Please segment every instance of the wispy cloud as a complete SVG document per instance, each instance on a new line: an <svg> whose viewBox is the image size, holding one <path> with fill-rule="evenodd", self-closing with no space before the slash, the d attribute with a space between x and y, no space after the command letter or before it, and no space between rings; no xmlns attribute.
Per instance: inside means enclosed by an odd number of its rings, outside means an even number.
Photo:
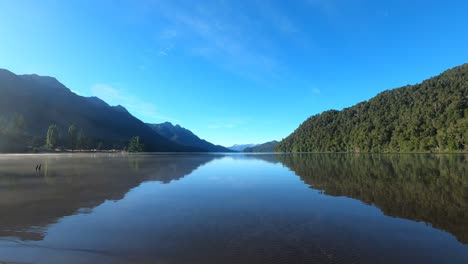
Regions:
<svg viewBox="0 0 468 264"><path fill-rule="evenodd" d="M213 129L217 129L226 128L231 129L229 128L234 128L238 125L234 124L226 123L228 124L214 124L208 125L208 128Z"/></svg>
<svg viewBox="0 0 468 264"><path fill-rule="evenodd" d="M238 2L234 1L210 1L206 2L192 1L169 1L154 0L146 2L144 10L151 8L153 13L149 14L163 19L159 23L155 33L157 45L164 45L169 44L178 46L177 51L186 53L203 58L233 73L252 79L270 79L285 73L285 68L281 59L282 49L277 43L276 37L280 34L288 34L283 41L292 41L294 34L299 34L301 30L294 21L294 17L287 13L273 2L267 1ZM170 49L163 48L158 48L156 56L168 56Z"/></svg>
<svg viewBox="0 0 468 264"><path fill-rule="evenodd" d="M157 56L165 56L169 55L169 52L173 49L174 45L173 44L169 44L165 46L161 48L160 48L157 54L159 55Z"/></svg>
<svg viewBox="0 0 468 264"><path fill-rule="evenodd" d="M312 91L313 94L318 95L321 93L321 90L317 88L313 88Z"/></svg>
<svg viewBox="0 0 468 264"><path fill-rule="evenodd" d="M262 17L276 28L283 33L289 34L289 38L293 34L300 33L301 30L295 24L292 19L281 10L275 7L271 1L259 1L261 2L256 2L258 6L259 13Z"/></svg>
<svg viewBox="0 0 468 264"><path fill-rule="evenodd" d="M91 91L93 95L94 96L98 97L105 101L119 101L123 99L122 92L119 90L109 85L105 84L96 84L91 87Z"/></svg>
<svg viewBox="0 0 468 264"><path fill-rule="evenodd" d="M249 118L231 117L224 117L214 120L212 120L212 123L208 125L208 128L213 129L227 129L238 128L248 123ZM224 123L223 121L219 120L224 120Z"/></svg>
<svg viewBox="0 0 468 264"><path fill-rule="evenodd" d="M159 37L160 39L164 39L169 40L176 38L178 34L176 30L174 29L170 29L164 29L160 32Z"/></svg>
<svg viewBox="0 0 468 264"><path fill-rule="evenodd" d="M315 8L318 8L322 13L331 18L336 16L338 15L338 11L337 4L338 6L337 0L306 0L306 3Z"/></svg>
<svg viewBox="0 0 468 264"><path fill-rule="evenodd" d="M131 95L122 89L116 88L108 84L99 83L91 86L91 91L92 95L98 97L103 100L112 105L121 105L125 107L131 113L135 115L140 118L142 118L144 122L156 122L165 121L178 122L178 121L160 113L159 113L155 104L147 102L136 97Z"/></svg>

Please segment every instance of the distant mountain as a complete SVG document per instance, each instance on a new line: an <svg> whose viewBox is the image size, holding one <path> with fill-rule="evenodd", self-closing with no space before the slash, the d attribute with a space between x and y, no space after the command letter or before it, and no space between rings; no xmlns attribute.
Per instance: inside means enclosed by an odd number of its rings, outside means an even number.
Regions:
<svg viewBox="0 0 468 264"><path fill-rule="evenodd" d="M234 151L240 151L240 152L244 151L245 148L256 146L256 144L236 144L234 145L226 148L233 150Z"/></svg>
<svg viewBox="0 0 468 264"><path fill-rule="evenodd" d="M262 144L256 145L252 147L248 147L243 150L243 152L274 152L276 147L277 146L279 142L277 141L271 141Z"/></svg>
<svg viewBox="0 0 468 264"><path fill-rule="evenodd" d="M383 92L371 99L341 111L331 110L311 117L302 124L289 136L280 142L277 151L295 152L428 152L468 151L468 63L449 70L437 76L417 84Z"/></svg>
<svg viewBox="0 0 468 264"><path fill-rule="evenodd" d="M132 136L140 137L145 146L145 151L201 151L199 149L183 146L175 143L156 133L144 123L133 116L122 106L110 106L97 97L83 97L74 93L54 78L50 77L34 75L17 75L6 70L0 69L0 152L10 152L25 151L27 146L44 146L48 125L55 124L59 127L61 140L60 145L67 146L68 140L68 127L73 123L82 130L86 137L88 148L94 148L101 141L104 148L112 148L121 149L125 147Z"/></svg>
<svg viewBox="0 0 468 264"><path fill-rule="evenodd" d="M232 150L219 145L215 145L200 138L194 134L189 130L177 125L174 126L173 124L169 122L158 124L147 124L148 126L160 135L178 144L191 147L202 149L206 151L213 152L232 152Z"/></svg>

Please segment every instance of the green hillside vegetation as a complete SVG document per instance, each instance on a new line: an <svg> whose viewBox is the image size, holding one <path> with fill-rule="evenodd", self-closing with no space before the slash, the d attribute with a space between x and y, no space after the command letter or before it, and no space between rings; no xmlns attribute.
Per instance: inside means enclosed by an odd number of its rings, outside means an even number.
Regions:
<svg viewBox="0 0 468 264"><path fill-rule="evenodd" d="M179 125L174 125L169 122L158 124L146 124L153 130L160 135L179 145L202 149L209 152L232 152L232 150L219 145L215 145L205 140L201 139L188 129L184 128Z"/></svg>
<svg viewBox="0 0 468 264"><path fill-rule="evenodd" d="M341 111L331 110L312 116L302 124L289 136L280 142L276 150L284 152L460 152L467 151L468 131L468 63L447 71L436 77L427 80L419 84L382 92L373 98Z"/></svg>
<svg viewBox="0 0 468 264"><path fill-rule="evenodd" d="M268 142L251 147L248 147L243 150L243 152L274 152L275 149L279 142L277 141L272 141Z"/></svg>
<svg viewBox="0 0 468 264"><path fill-rule="evenodd" d="M17 75L6 70L0 69L0 152L29 152L37 150L44 150L53 151L57 149L82 150L98 149L103 150L126 150L134 137L138 137L138 144L130 144L133 151L165 152L178 151L207 151L203 149L180 145L158 134L141 121L132 115L123 106L111 106L97 97L85 97L77 95L53 77L33 75Z"/></svg>

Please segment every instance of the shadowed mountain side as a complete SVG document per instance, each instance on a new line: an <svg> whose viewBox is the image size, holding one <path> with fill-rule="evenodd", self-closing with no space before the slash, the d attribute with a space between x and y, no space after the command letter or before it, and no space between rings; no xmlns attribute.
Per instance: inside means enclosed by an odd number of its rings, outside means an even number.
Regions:
<svg viewBox="0 0 468 264"><path fill-rule="evenodd" d="M53 223L62 217L75 214L83 211L90 210L108 200L120 200L131 189L146 181L158 181L166 183L179 179L189 174L199 167L219 157L214 155L133 155L111 155L100 154L92 156L86 155L60 156L56 155L38 156L29 157L7 156L0 157L0 221L0 237L18 237L23 240L42 240L43 232L41 228ZM42 169L41 173L35 173L35 166L42 162Z"/></svg>
<svg viewBox="0 0 468 264"><path fill-rule="evenodd" d="M122 106L113 107L96 97L83 97L74 93L54 78L45 76L31 75L17 75L6 70L0 69L0 152L23 151L28 146L41 146L45 144L45 138L49 125L54 124L58 126L61 138L59 146L67 146L68 141L68 127L73 124L82 129L87 139L86 144L88 149L97 148L98 142L102 142L105 149L121 149L127 145L129 140L134 136L139 136L145 146L145 151L202 151L201 149L182 146L171 141L161 136L155 132L144 123L132 115ZM10 142L15 142L10 147Z"/></svg>
<svg viewBox="0 0 468 264"><path fill-rule="evenodd" d="M178 125L174 125L169 122L158 124L147 124L148 126L160 135L168 139L177 144L190 147L202 149L209 152L234 152L229 149L219 145L215 145L205 140L201 139L189 130Z"/></svg>
<svg viewBox="0 0 468 264"><path fill-rule="evenodd" d="M277 146L279 142L277 141L271 141L269 142L268 142L250 147L245 148L243 151L244 152L274 152L276 147Z"/></svg>
<svg viewBox="0 0 468 264"><path fill-rule="evenodd" d="M346 196L380 208L384 214L391 216L429 223L434 227L451 233L462 243L468 243L468 155L379 155L325 154L296 154L292 155L279 155L278 159L286 166L292 170L306 183L315 189L322 190L325 194L333 196Z"/></svg>

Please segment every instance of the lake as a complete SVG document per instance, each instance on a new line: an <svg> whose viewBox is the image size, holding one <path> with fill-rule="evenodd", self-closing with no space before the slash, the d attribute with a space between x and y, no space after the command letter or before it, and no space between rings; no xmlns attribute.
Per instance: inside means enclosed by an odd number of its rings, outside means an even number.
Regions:
<svg viewBox="0 0 468 264"><path fill-rule="evenodd" d="M357 154L182 154L146 154L0 155L0 263L274 263L468 263L468 155L390 154L375 155ZM42 164L41 172L34 171L38 163Z"/></svg>

